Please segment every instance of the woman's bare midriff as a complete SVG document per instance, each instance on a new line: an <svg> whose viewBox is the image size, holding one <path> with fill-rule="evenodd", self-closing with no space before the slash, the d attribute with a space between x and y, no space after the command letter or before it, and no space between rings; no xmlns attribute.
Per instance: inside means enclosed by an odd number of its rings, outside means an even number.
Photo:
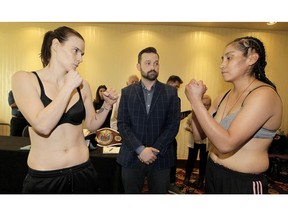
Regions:
<svg viewBox="0 0 288 216"><path fill-rule="evenodd" d="M85 142L84 136L82 130L82 125L62 124L55 129L50 135L49 137L42 137L40 136L30 129L31 148L28 157L28 166L33 169L45 171L61 169L71 167L86 162L89 158L89 150ZM81 127L80 131L78 127Z"/></svg>
<svg viewBox="0 0 288 216"><path fill-rule="evenodd" d="M267 149L271 143L271 139L253 139L238 151L233 154L227 155L221 154L213 147L212 147L209 155L212 160L216 163L222 165L227 168L236 171L244 173L258 174L264 172L268 169L269 165L269 158L267 153Z"/></svg>

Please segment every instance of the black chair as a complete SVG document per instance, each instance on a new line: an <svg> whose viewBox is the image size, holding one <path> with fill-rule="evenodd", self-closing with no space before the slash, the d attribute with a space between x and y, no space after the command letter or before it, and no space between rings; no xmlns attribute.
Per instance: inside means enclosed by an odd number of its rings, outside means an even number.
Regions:
<svg viewBox="0 0 288 216"><path fill-rule="evenodd" d="M30 137L29 132L29 125L25 126L25 127L22 132L22 137Z"/></svg>
<svg viewBox="0 0 288 216"><path fill-rule="evenodd" d="M269 168L266 173L271 183L274 183L274 181L280 181L286 183L288 182L287 178L284 174L288 172L288 138L284 135L276 135L273 140L268 150L269 156Z"/></svg>

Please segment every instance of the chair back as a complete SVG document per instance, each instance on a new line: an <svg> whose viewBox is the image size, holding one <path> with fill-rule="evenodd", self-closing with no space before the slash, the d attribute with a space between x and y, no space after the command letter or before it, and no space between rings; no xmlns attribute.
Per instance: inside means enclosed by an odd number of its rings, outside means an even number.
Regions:
<svg viewBox="0 0 288 216"><path fill-rule="evenodd" d="M0 135L3 136L10 136L10 124L8 123L0 123Z"/></svg>

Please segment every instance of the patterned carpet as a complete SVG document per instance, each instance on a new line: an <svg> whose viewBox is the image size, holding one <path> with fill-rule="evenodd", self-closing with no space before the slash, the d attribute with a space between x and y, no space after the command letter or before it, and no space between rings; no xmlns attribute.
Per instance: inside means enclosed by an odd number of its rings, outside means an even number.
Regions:
<svg viewBox="0 0 288 216"><path fill-rule="evenodd" d="M185 170L181 168L177 168L177 175L176 173L177 180L176 184L178 185L181 190L182 194L204 194L204 190L202 189L198 189L193 186L193 183L195 183L197 178L198 178L198 169L194 169L192 176L190 180L190 185L188 186L183 186L183 181L185 177ZM286 172L282 172L278 177L273 180L269 177L268 176L269 184L269 194L288 194L288 173Z"/></svg>
<svg viewBox="0 0 288 216"><path fill-rule="evenodd" d="M193 187L193 184L197 182L196 181L198 177L198 169L194 169L194 170L190 179L190 183L189 186L184 185L183 183L185 176L185 170L181 168L177 168L176 179L177 177L176 183L181 190L182 193L185 194L204 194L204 190L202 189L198 189L195 187Z"/></svg>

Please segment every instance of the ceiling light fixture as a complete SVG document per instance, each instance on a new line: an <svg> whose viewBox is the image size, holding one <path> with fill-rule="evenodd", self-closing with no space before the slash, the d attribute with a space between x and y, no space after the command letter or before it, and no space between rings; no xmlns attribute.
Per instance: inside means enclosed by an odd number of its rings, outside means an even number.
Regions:
<svg viewBox="0 0 288 216"><path fill-rule="evenodd" d="M278 22L267 22L267 25L274 25Z"/></svg>

